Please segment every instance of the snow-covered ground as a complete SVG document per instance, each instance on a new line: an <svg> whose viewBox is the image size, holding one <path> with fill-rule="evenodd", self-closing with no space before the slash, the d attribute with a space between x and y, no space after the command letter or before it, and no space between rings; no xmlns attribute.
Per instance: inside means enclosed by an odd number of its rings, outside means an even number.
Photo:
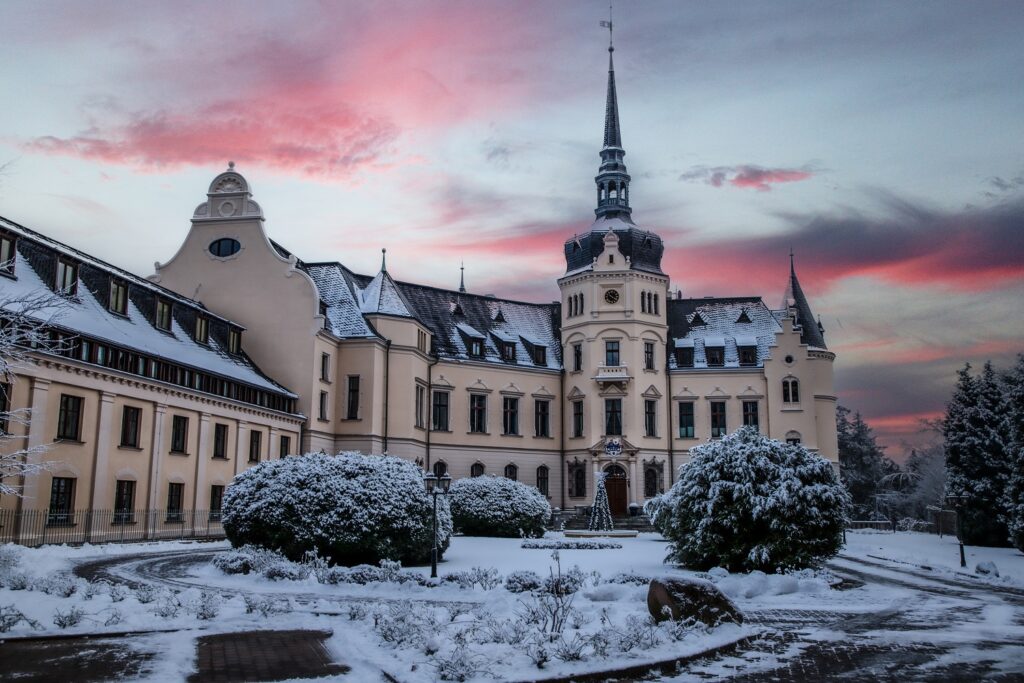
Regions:
<svg viewBox="0 0 1024 683"><path fill-rule="evenodd" d="M896 562L928 567L940 573L961 575L966 573L978 577L974 570L980 562L993 562L1000 573L1000 578L983 578L987 582L1012 586L1024 587L1024 553L1014 548L993 548L973 546L965 546L966 568L961 568L958 544L955 536L945 535L941 538L933 534L917 532L883 532L871 530L847 531L847 543L841 555L870 559L883 558Z"/></svg>

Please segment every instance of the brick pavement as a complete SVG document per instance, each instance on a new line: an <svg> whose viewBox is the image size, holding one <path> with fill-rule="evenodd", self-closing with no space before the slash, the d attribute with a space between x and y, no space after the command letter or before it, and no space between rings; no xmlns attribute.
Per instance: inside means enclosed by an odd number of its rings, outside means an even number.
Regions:
<svg viewBox="0 0 1024 683"><path fill-rule="evenodd" d="M9 640L0 644L0 680L15 680L19 683L52 683L57 680L78 683L99 683L103 681L136 680L148 674L153 653L138 651L122 640L83 637L79 638Z"/></svg>
<svg viewBox="0 0 1024 683"><path fill-rule="evenodd" d="M189 683L234 683L276 681L292 678L314 678L348 673L349 667L334 662L324 643L331 633L323 631L292 630L288 631L255 631L204 636L197 639L197 672L188 678Z"/></svg>

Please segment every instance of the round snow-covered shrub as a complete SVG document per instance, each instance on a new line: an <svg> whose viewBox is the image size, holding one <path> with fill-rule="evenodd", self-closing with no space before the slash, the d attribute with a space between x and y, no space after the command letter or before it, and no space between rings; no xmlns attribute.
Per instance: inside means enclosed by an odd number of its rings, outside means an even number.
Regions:
<svg viewBox="0 0 1024 683"><path fill-rule="evenodd" d="M552 510L546 498L536 488L504 477L481 476L457 480L451 485L449 494L452 517L456 530L470 536L527 537L541 537Z"/></svg>
<svg viewBox="0 0 1024 683"><path fill-rule="evenodd" d="M425 491L421 471L412 463L396 457L342 453L336 456L309 454L261 463L237 475L224 494L222 520L226 536L235 547L249 544L277 551L293 561L300 561L308 550L337 564L352 565L363 563L377 564L383 558L412 564L429 561L432 544L432 501ZM438 505L438 546L441 553L447 548L452 526L447 505L441 496Z"/></svg>
<svg viewBox="0 0 1024 683"><path fill-rule="evenodd" d="M527 570L511 572L505 579L505 589L510 592L516 593L520 593L537 590L542 586L542 580L539 574L535 572Z"/></svg>
<svg viewBox="0 0 1024 683"><path fill-rule="evenodd" d="M703 571L719 565L733 571L761 570L769 572L810 566L835 555L842 545L842 534L850 498L828 461L802 447L770 439L749 428L743 428L719 440L692 448L690 462L681 468L679 478L670 491L668 507L663 511L663 533L672 544L668 559Z"/></svg>

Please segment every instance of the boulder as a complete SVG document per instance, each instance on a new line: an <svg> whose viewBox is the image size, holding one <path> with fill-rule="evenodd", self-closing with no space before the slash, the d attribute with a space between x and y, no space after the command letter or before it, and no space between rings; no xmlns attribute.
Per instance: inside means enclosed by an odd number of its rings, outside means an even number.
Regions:
<svg viewBox="0 0 1024 683"><path fill-rule="evenodd" d="M664 621L670 618L677 621L692 619L713 628L724 623L743 623L743 615L733 602L712 583L705 580L682 577L665 577L652 580L649 587L647 602L650 613L656 621Z"/></svg>
<svg viewBox="0 0 1024 683"><path fill-rule="evenodd" d="M976 573L983 576L996 577L1000 577L1000 574L995 563L988 561L984 561L977 564L975 570Z"/></svg>

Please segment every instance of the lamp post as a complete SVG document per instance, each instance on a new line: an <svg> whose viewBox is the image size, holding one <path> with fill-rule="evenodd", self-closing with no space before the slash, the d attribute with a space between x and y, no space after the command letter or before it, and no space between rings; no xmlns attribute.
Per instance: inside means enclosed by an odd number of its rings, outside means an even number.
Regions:
<svg viewBox="0 0 1024 683"><path fill-rule="evenodd" d="M446 473L440 477L429 472L424 475L424 483L426 488L426 492L433 497L433 522L432 526L433 534L433 540L431 554L431 578L437 578L437 558L438 554L437 531L437 499L438 495L447 495L451 482L451 477Z"/></svg>
<svg viewBox="0 0 1024 683"><path fill-rule="evenodd" d="M967 500L967 495L947 495L946 500L947 504L953 506L956 512L956 525L957 537L959 544L960 562L960 566L965 568L967 566L964 549L962 525L962 510Z"/></svg>

